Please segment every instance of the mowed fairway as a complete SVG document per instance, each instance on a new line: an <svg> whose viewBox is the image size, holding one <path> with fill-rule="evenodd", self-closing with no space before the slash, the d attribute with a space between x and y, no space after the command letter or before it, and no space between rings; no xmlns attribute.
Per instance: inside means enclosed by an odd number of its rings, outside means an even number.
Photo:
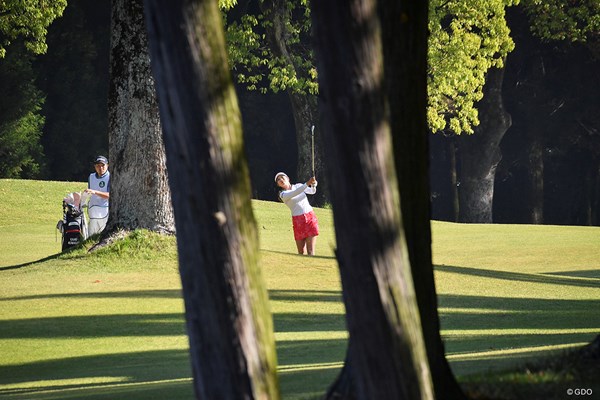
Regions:
<svg viewBox="0 0 600 400"><path fill-rule="evenodd" d="M86 187L81 183L0 180L0 194L4 203L0 211L0 399L189 399L193 396L174 239L138 231L123 244L90 255L82 250L59 256L60 242L55 239L55 225L62 214L61 199L66 193ZM600 228L514 225L471 225L433 222L433 250L443 338L451 365L458 376L506 369L531 359L590 342L600 331ZM333 251L335 243L331 210L316 209L322 231L317 244L318 257L296 256L288 210L282 203L253 201L261 243L261 268L270 296L276 334L280 382L284 399L317 399L340 370L345 354L347 337L339 277Z"/></svg>

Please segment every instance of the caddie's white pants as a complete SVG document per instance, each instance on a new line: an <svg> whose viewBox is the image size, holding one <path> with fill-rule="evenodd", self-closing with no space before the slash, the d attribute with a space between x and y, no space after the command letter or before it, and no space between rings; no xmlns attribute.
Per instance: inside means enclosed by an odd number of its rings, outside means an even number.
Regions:
<svg viewBox="0 0 600 400"><path fill-rule="evenodd" d="M100 233L103 231L107 223L108 217L107 215L105 218L90 218L89 222L88 231L88 237L89 237L95 234Z"/></svg>

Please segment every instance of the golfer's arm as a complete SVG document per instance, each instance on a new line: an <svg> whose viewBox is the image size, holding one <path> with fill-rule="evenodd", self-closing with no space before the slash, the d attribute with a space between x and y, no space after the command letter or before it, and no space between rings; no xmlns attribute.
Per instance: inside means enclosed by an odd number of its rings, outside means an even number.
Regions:
<svg viewBox="0 0 600 400"><path fill-rule="evenodd" d="M302 184L302 185L295 189L290 191L283 191L280 196L284 202L289 199L298 195L302 193L306 190L307 186L306 184Z"/></svg>
<svg viewBox="0 0 600 400"><path fill-rule="evenodd" d="M309 186L305 189L305 193L310 194L312 195L316 193L317 189L316 191L316 186Z"/></svg>

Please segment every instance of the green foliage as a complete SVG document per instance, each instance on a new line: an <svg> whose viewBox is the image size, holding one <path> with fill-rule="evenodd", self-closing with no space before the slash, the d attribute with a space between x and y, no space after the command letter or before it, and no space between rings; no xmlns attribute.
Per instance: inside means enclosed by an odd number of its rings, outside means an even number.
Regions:
<svg viewBox="0 0 600 400"><path fill-rule="evenodd" d="M456 134L473 133L473 127L479 124L478 115L475 105L483 96L483 87L488 69L493 67L502 68L506 55L515 47L505 20L505 7L516 4L519 0L486 0L482 1L460 0L456 1L432 0L430 4L428 66L428 97L429 101L427 113L430 130L435 132L448 130Z"/></svg>
<svg viewBox="0 0 600 400"><path fill-rule="evenodd" d="M482 1L460 0L456 1L432 0L430 5L428 90L429 104L427 112L429 125L432 132L449 130L456 134L473 132L473 127L479 123L475 105L483 96L482 91L487 70L493 67L502 67L504 58L514 48L505 19L505 7L516 4L519 0L500 0ZM316 95L318 91L316 70L310 45L310 10L306 3L288 1L281 17L285 22L285 39L291 61L275 55L265 33L273 19L263 12L243 12L241 16L234 17L237 7L227 8L226 25L229 60L237 81L250 90L271 91L276 92L290 88L297 92Z"/></svg>
<svg viewBox="0 0 600 400"><path fill-rule="evenodd" d="M590 40L600 40L600 1L596 0L573 0L569 1L559 0L522 0L522 4L530 19L532 33L545 40L556 40L561 41L565 40L573 42L586 42Z"/></svg>
<svg viewBox="0 0 600 400"><path fill-rule="evenodd" d="M6 53L6 48L10 45L12 41L18 38L22 38L27 49L32 52L38 54L45 53L47 49L45 38L48 26L57 18L61 16L67 4L67 0L4 0L0 2L0 58L4 57Z"/></svg>
<svg viewBox="0 0 600 400"><path fill-rule="evenodd" d="M276 92L290 89L295 92L300 93L317 94L318 90L316 71L312 49L305 44L310 43L310 10L306 1L296 2L287 1L281 15L273 15L271 10L256 10L252 13L245 12L238 16L235 9L222 5L225 15L227 48L230 66L238 83L242 84L249 90L258 90L264 94L269 90ZM273 27L273 18L277 18L283 23L285 45L288 50L286 57L277 54L267 37L266 30Z"/></svg>
<svg viewBox="0 0 600 400"><path fill-rule="evenodd" d="M35 74L32 68L32 57L24 50L22 46L16 45L8 56L0 61L0 114L0 178L30 178L37 177L40 171L40 164L42 157L42 149L40 140L44 119L39 113L44 100L43 94L38 90L35 84Z"/></svg>
<svg viewBox="0 0 600 400"><path fill-rule="evenodd" d="M41 134L41 130L44 122L44 118L38 114L40 108L36 105L32 110L27 112L17 120L4 124L0 124L0 178L30 178L37 177L40 172L40 167L38 161L41 157L42 153L42 148L39 142Z"/></svg>

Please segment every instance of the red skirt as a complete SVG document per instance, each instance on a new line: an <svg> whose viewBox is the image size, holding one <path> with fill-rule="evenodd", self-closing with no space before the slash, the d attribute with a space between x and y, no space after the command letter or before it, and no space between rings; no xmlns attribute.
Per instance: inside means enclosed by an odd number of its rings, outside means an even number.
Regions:
<svg viewBox="0 0 600 400"><path fill-rule="evenodd" d="M318 222L316 216L313 211L311 211L302 215L292 217L294 236L295 240L302 240L307 238L319 235Z"/></svg>

